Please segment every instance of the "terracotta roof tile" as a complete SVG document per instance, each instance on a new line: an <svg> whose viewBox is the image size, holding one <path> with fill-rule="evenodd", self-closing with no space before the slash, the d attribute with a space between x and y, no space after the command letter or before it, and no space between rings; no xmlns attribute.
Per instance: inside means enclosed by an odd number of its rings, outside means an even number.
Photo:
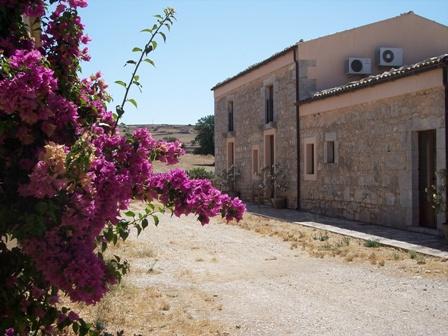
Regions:
<svg viewBox="0 0 448 336"><path fill-rule="evenodd" d="M403 66L399 68L395 68L377 75L372 75L360 80L354 81L335 87L315 92L312 96L301 101L300 103L305 103L345 93L351 91L393 80L436 68L448 63L448 54L444 54L439 56L429 58L411 65Z"/></svg>

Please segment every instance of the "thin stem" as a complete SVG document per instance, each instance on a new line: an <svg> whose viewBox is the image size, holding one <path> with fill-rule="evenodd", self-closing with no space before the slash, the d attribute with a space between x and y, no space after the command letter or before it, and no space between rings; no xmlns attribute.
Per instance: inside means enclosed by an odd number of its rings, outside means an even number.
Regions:
<svg viewBox="0 0 448 336"><path fill-rule="evenodd" d="M151 46L151 44L158 33L163 26L173 15L173 11L166 11L163 20L157 22L159 23L156 30L152 34L150 39L145 46L135 67L128 84L122 101L121 105L117 106L118 116L114 126L114 130L118 124L119 120L124 113L124 105L126 104L128 95L133 82L139 68L142 62L144 57L152 50L148 51Z"/></svg>

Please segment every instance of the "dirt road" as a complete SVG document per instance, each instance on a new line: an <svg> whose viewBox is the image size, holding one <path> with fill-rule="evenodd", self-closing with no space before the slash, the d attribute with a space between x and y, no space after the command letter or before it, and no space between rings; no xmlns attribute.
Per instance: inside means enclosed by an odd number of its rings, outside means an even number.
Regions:
<svg viewBox="0 0 448 336"><path fill-rule="evenodd" d="M207 321L207 333L200 331L201 324L190 331L166 331L166 335L210 334L217 335L432 335L448 335L448 280L441 278L432 279L368 265L352 264L325 258L315 258L300 250L291 250L288 244L275 237L264 236L233 226L217 223L202 228L192 217L177 219L163 216L158 227L149 227L138 239L130 238L136 252L131 259L133 271L124 283L139 288L159 288L169 305L161 310L172 311L177 310L193 321ZM141 334L161 334L166 325L156 325L154 321L151 328ZM144 248L151 250L145 254Z"/></svg>

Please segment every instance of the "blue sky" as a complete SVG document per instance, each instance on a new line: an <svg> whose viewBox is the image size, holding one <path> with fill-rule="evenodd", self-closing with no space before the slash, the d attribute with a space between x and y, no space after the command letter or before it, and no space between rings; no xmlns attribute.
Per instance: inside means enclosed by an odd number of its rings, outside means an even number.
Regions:
<svg viewBox="0 0 448 336"><path fill-rule="evenodd" d="M301 39L306 40L380 20L412 10L418 14L448 25L448 1L444 0L371 0L336 1L251 0L90 0L89 7L80 11L88 34L93 39L89 46L92 62L83 65L83 74L87 75L100 70L109 84L109 90L115 100L112 108L123 96L123 88L113 83L116 79L128 81L130 75L128 67L122 66L132 55L132 47L144 45L146 35L139 31L153 25L155 14L161 13L165 7L170 6L176 8L178 20L167 37L167 44L161 43L152 56L157 68L145 63L140 74L144 93L134 90L131 94L139 103L138 109L128 105L123 121L129 124L143 123L193 124L201 117L213 113L213 95L210 89L214 84L279 51Z"/></svg>

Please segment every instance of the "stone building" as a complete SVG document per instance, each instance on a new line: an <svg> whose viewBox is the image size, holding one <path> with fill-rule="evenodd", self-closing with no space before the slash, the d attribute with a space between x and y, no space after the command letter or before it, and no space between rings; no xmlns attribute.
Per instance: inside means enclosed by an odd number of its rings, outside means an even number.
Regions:
<svg viewBox="0 0 448 336"><path fill-rule="evenodd" d="M448 91L447 87L448 43L448 27L410 12L396 17L308 41L301 41L213 87L215 102L215 152L217 173L232 167L240 173L235 185L243 199L252 199L262 178L262 169L277 163L286 174L288 189L275 194L287 197L287 206L327 215L392 226L440 228L445 219L435 214L425 192L427 186L442 183L436 172L447 167L447 139Z"/></svg>

